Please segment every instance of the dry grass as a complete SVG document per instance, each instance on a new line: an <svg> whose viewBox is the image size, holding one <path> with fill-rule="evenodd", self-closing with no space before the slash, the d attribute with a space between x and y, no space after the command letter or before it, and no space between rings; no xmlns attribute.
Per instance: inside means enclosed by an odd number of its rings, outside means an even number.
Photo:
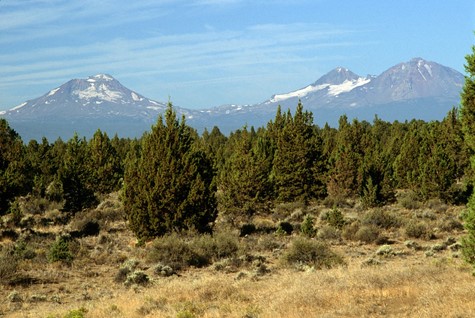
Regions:
<svg viewBox="0 0 475 318"><path fill-rule="evenodd" d="M109 295L90 301L78 301L66 304L42 303L6 316L11 317L62 317L70 310L82 307L87 309L86 317L181 317L262 317L445 317L475 317L475 303L473 299L475 288L471 274L456 261L447 263L434 261L408 265L405 261L395 260L379 267L362 267L356 263L346 267L320 271L298 272L286 269L282 269L260 279L245 279L237 280L234 274L217 273L211 270L191 270L181 277L164 278L156 281L152 287L146 288L127 289L123 287L117 288Z"/></svg>
<svg viewBox="0 0 475 318"><path fill-rule="evenodd" d="M232 270L219 269L216 263L204 268L186 268L174 276L162 277L154 274L149 252L156 245L148 244L144 247L135 246L136 240L119 217L121 209L112 198L108 205L86 214L91 217L106 214L110 216L107 223L102 223L100 235L80 238L75 241L74 259L71 265L60 263L48 263L43 251L54 239L54 235L33 237L27 242L38 254L34 259L20 259L16 274L25 280L15 285L0 285L0 317L64 317L73 310L85 308L84 317L188 317L401 317L475 317L475 280L470 269L446 243L449 236L457 238L463 234L457 226L440 227L442 216L451 222L456 219L461 209L451 207L443 210L403 210L397 207L389 207L389 212L394 213L408 221L423 222L438 235L434 240L416 239L410 244L404 244L408 238L402 225L379 226L381 236L388 236L393 244L385 246L390 252L377 255L378 245L359 242L342 238L328 241L329 248L343 258L345 264L327 269L315 270L312 265L290 266L283 260L299 235L287 236L259 233L238 239L240 250L232 257L220 259L222 267ZM144 286L128 286L114 281L122 262L137 259L138 268L148 274L152 281ZM345 219L361 222L366 212L348 208L344 210ZM34 228L38 232L60 233L61 229L56 225ZM317 220L317 227L328 226L323 220ZM0 247L13 244L6 237ZM235 266L225 267L226 261Z"/></svg>

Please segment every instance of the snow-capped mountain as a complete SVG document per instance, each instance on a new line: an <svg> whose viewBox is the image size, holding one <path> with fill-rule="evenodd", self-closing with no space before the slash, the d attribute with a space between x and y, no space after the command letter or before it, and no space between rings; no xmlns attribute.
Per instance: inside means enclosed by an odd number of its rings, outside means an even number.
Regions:
<svg viewBox="0 0 475 318"><path fill-rule="evenodd" d="M80 135L91 136L98 128L112 135L116 133L122 136L139 137L157 120L158 114L163 113L166 108L166 104L149 99L136 92L125 87L118 81L108 74L99 74L85 79L73 79L38 98L28 101L0 114L7 119L10 123L22 136L24 140L39 139L44 135L49 139L63 138L68 139L76 132ZM193 111L177 108L177 113L191 118Z"/></svg>
<svg viewBox="0 0 475 318"><path fill-rule="evenodd" d="M360 76L343 67L337 67L308 86L291 92L273 95L269 100L253 105L225 105L202 110L192 110L176 107L179 116L185 115L187 123L200 130L219 126L222 132L228 133L245 125L262 126L274 118L277 107L281 106L282 110L294 111L300 99L306 109L313 112L315 124L322 125L327 122L335 127L340 116L346 114L350 119L356 117L361 120L372 120L376 114L381 118L388 121L417 119L430 120L441 120L451 108L459 104L460 94L464 81L464 75L452 69L418 57L407 62L395 65L378 76ZM139 137L150 128L157 118L166 109L166 104L149 99L125 87L110 75L100 74L83 79L74 79L52 90L40 97L26 102L7 111L0 112L0 116L5 117L13 128L18 131L24 140L39 139L45 135L50 141L59 138L68 139L76 132L82 136L90 136L99 128L110 135L117 134L123 137Z"/></svg>
<svg viewBox="0 0 475 318"><path fill-rule="evenodd" d="M128 89L111 76L106 74L99 74L85 79L75 79L71 80L57 88L53 89L41 97L28 101L7 111L6 115L13 118L17 117L22 119L33 118L38 119L52 117L50 116L69 118L82 117L97 118L121 116L122 117L139 117L145 119L154 118L155 120L157 111L163 111L167 105L148 99L138 93Z"/></svg>
<svg viewBox="0 0 475 318"><path fill-rule="evenodd" d="M425 120L441 120L452 107L459 105L460 95L464 81L464 75L448 67L419 58L414 58L407 62L401 63L390 68L378 76L360 76L343 67L337 67L308 86L291 92L273 95L269 100L259 104L245 107L237 105L231 105L217 109L210 109L216 112L215 116L219 122L229 122L233 116L232 122L243 122L249 125L260 126L268 122L275 113L276 108L280 105L283 110L289 109L293 111L300 100L303 104L304 108L313 112L315 124L323 125L327 122L334 126L338 123L339 116L345 114L350 118L372 121L375 115L382 119L390 121L398 120L403 121L415 118ZM228 114L226 120L222 117L224 113Z"/></svg>

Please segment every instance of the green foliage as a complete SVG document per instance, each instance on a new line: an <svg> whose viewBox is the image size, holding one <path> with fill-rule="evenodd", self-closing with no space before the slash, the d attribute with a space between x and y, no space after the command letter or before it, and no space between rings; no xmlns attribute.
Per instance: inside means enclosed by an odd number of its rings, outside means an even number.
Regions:
<svg viewBox="0 0 475 318"><path fill-rule="evenodd" d="M0 251L0 284L7 284L13 280L16 276L18 271L18 267L19 259L15 252L15 247L12 245L8 246L4 246Z"/></svg>
<svg viewBox="0 0 475 318"><path fill-rule="evenodd" d="M80 307L82 308L70 310L67 314L62 317L64 318L84 318L86 313L88 312L86 308Z"/></svg>
<svg viewBox="0 0 475 318"><path fill-rule="evenodd" d="M400 227L402 222L400 218L396 215L385 210L380 208L379 208L368 211L363 217L362 223L366 225L371 225L376 226L383 229L387 229Z"/></svg>
<svg viewBox="0 0 475 318"><path fill-rule="evenodd" d="M165 117L165 123L161 116L150 132L142 137L141 153L130 153L124 177L124 206L130 227L138 238L151 238L163 235L168 232L194 229L200 232L207 232L211 230L210 226L217 216L217 205L215 196L214 173L211 161L201 149L196 141L196 136L190 127L185 124L184 119L179 123L171 104L169 104Z"/></svg>
<svg viewBox="0 0 475 318"><path fill-rule="evenodd" d="M314 219L312 215L307 214L301 224L300 228L300 232L305 236L310 238L315 236L316 232L315 228L314 227Z"/></svg>
<svg viewBox="0 0 475 318"><path fill-rule="evenodd" d="M168 234L159 238L154 241L148 254L148 258L150 262L159 263L169 266L175 270L179 270L187 268L191 266L198 267L206 266L220 259L235 256L239 249L239 243L237 237L230 233L224 232L212 236L208 234L196 236L181 236L175 233Z"/></svg>
<svg viewBox="0 0 475 318"><path fill-rule="evenodd" d="M464 226L467 232L467 234L463 237L461 241L462 247L462 254L466 262L475 266L475 195L472 195L468 204L465 212L463 216Z"/></svg>
<svg viewBox="0 0 475 318"><path fill-rule="evenodd" d="M257 136L255 132L249 132L246 127L230 136L227 148L233 151L226 160L219 178L219 182L221 193L219 200L221 206L224 214L234 219L238 217L249 217L256 213L267 209L267 204L271 198L272 190L272 186L269 177L272 160L272 155L268 138L265 136Z"/></svg>
<svg viewBox="0 0 475 318"><path fill-rule="evenodd" d="M33 180L28 176L29 166L25 156L25 149L19 135L11 128L6 120L0 117L0 216L5 214L9 209L10 204L16 196L22 195L28 193L32 186L31 181Z"/></svg>
<svg viewBox="0 0 475 318"><path fill-rule="evenodd" d="M335 208L327 212L325 219L329 225L338 229L342 229L346 222L343 215L339 209Z"/></svg>
<svg viewBox="0 0 475 318"><path fill-rule="evenodd" d="M87 150L87 143L84 138L80 139L76 134L74 137L67 142L65 151L63 164L61 166L58 173L59 179L61 183L65 202L63 208L64 211L70 212L74 213L93 206L97 203L97 199L94 194L94 192L90 185L91 176L91 172L87 167L87 165L89 158Z"/></svg>
<svg viewBox="0 0 475 318"><path fill-rule="evenodd" d="M273 135L275 147L271 176L274 183L276 197L279 202L284 202L301 201L306 202L313 198L323 197L325 194L325 190L323 182L323 176L325 163L323 158L320 139L313 124L313 118L312 114L303 110L303 106L300 101L293 117L290 112L282 116L277 114L273 129Z"/></svg>
<svg viewBox="0 0 475 318"><path fill-rule="evenodd" d="M405 232L408 237L415 238L421 238L428 237L430 233L427 225L425 222L412 220L407 223L405 228Z"/></svg>
<svg viewBox="0 0 475 318"><path fill-rule="evenodd" d="M122 178L123 174L120 157L118 155L116 150L113 146L107 134L97 130L89 142L87 151L89 155L88 168L90 171L89 187L96 193L106 194L118 190L121 186L120 182Z"/></svg>
<svg viewBox="0 0 475 318"><path fill-rule="evenodd" d="M332 251L327 245L320 241L302 238L296 238L288 249L283 255L283 259L287 264L295 266L295 265L299 266L303 265L312 266L318 269L325 268L330 268L334 266L343 264L344 262L341 256Z"/></svg>
<svg viewBox="0 0 475 318"><path fill-rule="evenodd" d="M73 256L70 250L69 243L69 239L66 237L62 236L58 236L55 241L50 247L49 252L47 256L49 262L54 262L61 261L68 264L72 262L73 260Z"/></svg>

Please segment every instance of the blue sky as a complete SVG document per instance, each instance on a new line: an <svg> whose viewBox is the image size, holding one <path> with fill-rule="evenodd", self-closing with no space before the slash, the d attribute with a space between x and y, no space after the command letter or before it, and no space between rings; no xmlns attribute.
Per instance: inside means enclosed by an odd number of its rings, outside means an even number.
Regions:
<svg viewBox="0 0 475 318"><path fill-rule="evenodd" d="M130 0L74 1L52 0L0 0L0 109L7 109L41 95L73 78L83 78L100 73L109 73L126 86L149 98L166 102L169 98L175 105L188 108L204 108L226 104L254 104L270 98L272 94L289 92L306 86L337 66L346 67L360 75L379 74L393 65L418 57L437 62L463 72L465 60L475 42L475 0L403 0L393 1L371 0L343 0L339 1L319 0L185 0Z"/></svg>

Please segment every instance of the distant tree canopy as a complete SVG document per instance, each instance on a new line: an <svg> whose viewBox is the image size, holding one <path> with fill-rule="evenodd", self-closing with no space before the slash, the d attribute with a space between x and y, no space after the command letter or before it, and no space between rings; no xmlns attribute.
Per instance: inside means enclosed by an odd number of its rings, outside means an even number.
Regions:
<svg viewBox="0 0 475 318"><path fill-rule="evenodd" d="M448 203L466 203L470 195L475 174L469 159L475 152L475 106L474 59L472 54L467 59L467 76L462 97L463 110L452 109L442 121L425 122L420 120L390 123L375 117L372 123L341 116L338 127L333 128L328 125L321 128L313 123L313 115L299 102L294 113L278 108L275 117L264 127L244 127L224 136L217 127L200 135L182 120L178 120L171 104L153 127L139 139L110 138L99 129L89 141L76 135L68 141L57 140L50 144L44 137L41 143L32 140L25 146L16 132L10 128L5 120L0 120L0 214L8 213L10 206L18 196L29 194L62 203L62 212L74 213L94 206L101 195L120 190L130 227L139 238L151 238L171 231L196 230L202 232L209 231L218 214L239 223L258 213L272 213L274 204L297 201L305 204L328 197L328 202L339 202L345 198L359 199L364 207L380 206L394 201L398 189L410 190L423 200L438 198Z"/></svg>

